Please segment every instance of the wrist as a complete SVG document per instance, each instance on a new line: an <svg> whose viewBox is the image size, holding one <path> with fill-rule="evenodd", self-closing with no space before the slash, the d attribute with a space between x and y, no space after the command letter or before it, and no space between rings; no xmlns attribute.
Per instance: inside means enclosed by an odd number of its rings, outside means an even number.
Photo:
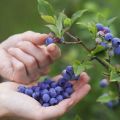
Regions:
<svg viewBox="0 0 120 120"><path fill-rule="evenodd" d="M10 112L8 112L7 108L4 107L4 104L5 94L0 93L0 118L6 117L10 114L7 114ZM1 89L1 91L2 91L2 90Z"/></svg>

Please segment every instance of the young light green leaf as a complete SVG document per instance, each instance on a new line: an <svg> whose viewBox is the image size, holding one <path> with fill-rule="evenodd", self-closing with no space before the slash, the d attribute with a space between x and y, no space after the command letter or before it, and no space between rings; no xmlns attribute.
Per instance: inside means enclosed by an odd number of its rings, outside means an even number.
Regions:
<svg viewBox="0 0 120 120"><path fill-rule="evenodd" d="M50 3L45 0L37 0L38 2L38 10L40 15L48 15L53 16L54 15L54 11L53 8Z"/></svg>
<svg viewBox="0 0 120 120"><path fill-rule="evenodd" d="M115 94L104 94L98 98L97 101L98 102L102 103L106 103L113 100L115 100L119 97Z"/></svg>
<svg viewBox="0 0 120 120"><path fill-rule="evenodd" d="M80 16L81 18L83 14L89 10L86 9L84 10L80 10L74 13L71 18L72 20L72 24L75 23L79 18L80 20Z"/></svg>
<svg viewBox="0 0 120 120"><path fill-rule="evenodd" d="M55 18L51 16L47 15L41 15L41 18L47 23L51 24L55 24Z"/></svg>
<svg viewBox="0 0 120 120"><path fill-rule="evenodd" d="M114 70L112 70L110 76L110 81L113 82L117 82L115 81L120 82L120 75Z"/></svg>
<svg viewBox="0 0 120 120"><path fill-rule="evenodd" d="M108 20L108 25L111 25L117 18L118 17L114 17Z"/></svg>
<svg viewBox="0 0 120 120"><path fill-rule="evenodd" d="M56 26L54 25L46 25L46 27L48 27L51 31L51 32L55 33L56 36L60 36L58 34L58 30Z"/></svg>

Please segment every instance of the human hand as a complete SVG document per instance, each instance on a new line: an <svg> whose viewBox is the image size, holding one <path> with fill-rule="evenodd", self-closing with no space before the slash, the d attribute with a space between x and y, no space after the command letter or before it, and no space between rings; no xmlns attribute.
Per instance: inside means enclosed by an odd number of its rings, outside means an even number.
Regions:
<svg viewBox="0 0 120 120"><path fill-rule="evenodd" d="M60 50L55 44L48 45L47 47L43 45L45 41L45 39L50 35L37 33L29 31L28 32L17 34L8 38L8 39L2 42L0 46L0 73L2 77L4 77L9 80L19 82L17 83L22 83L27 84L33 81L38 79L41 76L39 75L47 74L48 70L49 70L48 65L58 58L61 55Z"/></svg>
<svg viewBox="0 0 120 120"><path fill-rule="evenodd" d="M8 116L9 118L16 117L27 120L52 120L56 119L61 116L65 113L71 108L79 102L82 98L86 96L90 89L90 85L88 85L89 78L87 74L86 73L82 73L80 77L80 80L72 82L74 87L74 92L69 99L66 99L61 102L57 105L48 107L42 107L39 102L38 102L34 99L33 98L21 93L17 92L17 87L18 89L19 84L11 82L7 82L3 83L0 84L0 115L3 116ZM58 79L58 76L57 78L54 79Z"/></svg>

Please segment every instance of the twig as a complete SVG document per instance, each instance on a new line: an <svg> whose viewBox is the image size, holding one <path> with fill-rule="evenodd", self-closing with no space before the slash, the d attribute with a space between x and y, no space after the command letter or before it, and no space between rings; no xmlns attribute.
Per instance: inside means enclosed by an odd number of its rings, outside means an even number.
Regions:
<svg viewBox="0 0 120 120"><path fill-rule="evenodd" d="M65 33L71 38L77 42L79 40L77 38L70 33L68 32Z"/></svg>

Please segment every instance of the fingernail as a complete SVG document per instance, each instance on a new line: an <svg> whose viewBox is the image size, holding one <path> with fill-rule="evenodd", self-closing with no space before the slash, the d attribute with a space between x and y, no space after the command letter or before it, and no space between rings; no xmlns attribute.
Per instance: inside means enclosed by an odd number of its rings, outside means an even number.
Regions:
<svg viewBox="0 0 120 120"><path fill-rule="evenodd" d="M53 46L52 44L49 50L52 52L56 50L56 45L54 44Z"/></svg>

